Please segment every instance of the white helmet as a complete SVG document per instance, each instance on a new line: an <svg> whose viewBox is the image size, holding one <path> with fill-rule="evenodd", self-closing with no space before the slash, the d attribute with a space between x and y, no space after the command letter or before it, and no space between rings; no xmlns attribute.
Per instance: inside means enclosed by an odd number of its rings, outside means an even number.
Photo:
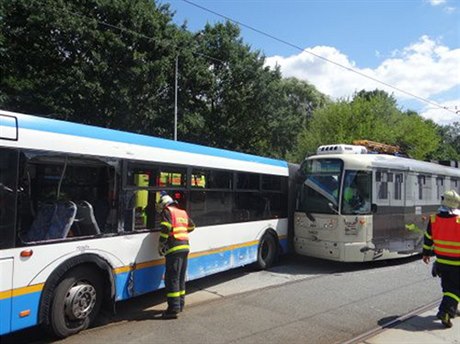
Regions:
<svg viewBox="0 0 460 344"><path fill-rule="evenodd" d="M460 204L460 197L457 193L457 192L453 190L450 190L445 192L441 198L441 205L448 208L453 209L459 208Z"/></svg>
<svg viewBox="0 0 460 344"><path fill-rule="evenodd" d="M169 196L170 195L164 194L160 197L160 201L159 202L162 208L163 208L172 204L176 202Z"/></svg>

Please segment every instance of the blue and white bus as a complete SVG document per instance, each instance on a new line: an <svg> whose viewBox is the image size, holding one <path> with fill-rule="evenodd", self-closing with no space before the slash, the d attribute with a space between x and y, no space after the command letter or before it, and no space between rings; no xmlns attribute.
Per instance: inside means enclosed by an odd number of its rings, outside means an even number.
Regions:
<svg viewBox="0 0 460 344"><path fill-rule="evenodd" d="M0 112L0 335L40 324L46 326L58 337L66 337L88 327L102 306L155 290L163 287L164 260L158 254L159 219L155 207L160 191L168 191L187 212L198 226L191 236L191 253L189 259L188 280L253 263L262 268L270 267L279 253L287 251L288 219L288 164L283 161L141 135L5 111Z"/></svg>

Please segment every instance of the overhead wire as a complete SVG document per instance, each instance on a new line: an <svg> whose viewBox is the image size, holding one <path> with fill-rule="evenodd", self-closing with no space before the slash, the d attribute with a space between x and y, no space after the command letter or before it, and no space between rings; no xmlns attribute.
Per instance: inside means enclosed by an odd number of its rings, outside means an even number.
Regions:
<svg viewBox="0 0 460 344"><path fill-rule="evenodd" d="M64 8L62 9L71 15L86 19L90 19L94 21L98 24L104 26L134 35L145 39L153 41L157 43L165 45L164 41L141 33L127 28L118 26L96 19L96 18L74 12ZM210 60L221 63L227 63L224 61L219 59L197 51L191 50L190 51L192 54L204 57ZM168 42L166 45L170 45Z"/></svg>
<svg viewBox="0 0 460 344"><path fill-rule="evenodd" d="M359 71L353 68L344 65L320 55L299 46L261 30L217 12L201 5L199 5L189 0L182 0L182 1L202 10L208 12L232 22L236 24L274 40L298 50L309 54L328 63L330 63L346 70L378 83L423 102L444 110L457 114L457 112L451 110L447 107L439 104L428 99L407 91Z"/></svg>

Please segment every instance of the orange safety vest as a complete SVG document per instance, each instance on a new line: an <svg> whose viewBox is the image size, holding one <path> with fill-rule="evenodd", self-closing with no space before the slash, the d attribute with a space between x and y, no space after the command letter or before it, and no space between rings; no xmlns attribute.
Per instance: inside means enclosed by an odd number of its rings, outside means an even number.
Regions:
<svg viewBox="0 0 460 344"><path fill-rule="evenodd" d="M452 217L447 217L433 216L431 219L431 230L434 247L434 251L437 256L442 256L448 258L455 258L455 261L460 259L460 216ZM459 260L458 264L446 263L460 266L460 262Z"/></svg>
<svg viewBox="0 0 460 344"><path fill-rule="evenodd" d="M175 207L167 207L171 215L171 224L172 228L169 234L172 237L176 240L183 241L189 241L188 231L189 219L186 211L179 209Z"/></svg>

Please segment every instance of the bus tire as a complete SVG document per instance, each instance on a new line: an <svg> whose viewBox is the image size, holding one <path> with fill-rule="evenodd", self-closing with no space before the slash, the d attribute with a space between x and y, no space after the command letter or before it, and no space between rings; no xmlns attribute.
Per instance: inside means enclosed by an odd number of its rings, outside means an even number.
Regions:
<svg viewBox="0 0 460 344"><path fill-rule="evenodd" d="M103 295L103 280L95 269L83 266L78 266L68 272L58 284L51 302L49 324L49 331L59 338L64 338L88 328L97 315L101 307Z"/></svg>
<svg viewBox="0 0 460 344"><path fill-rule="evenodd" d="M262 237L259 242L258 250L257 255L256 267L261 270L269 268L276 262L278 255L278 246L277 241L274 234L270 233L271 232L266 232Z"/></svg>

